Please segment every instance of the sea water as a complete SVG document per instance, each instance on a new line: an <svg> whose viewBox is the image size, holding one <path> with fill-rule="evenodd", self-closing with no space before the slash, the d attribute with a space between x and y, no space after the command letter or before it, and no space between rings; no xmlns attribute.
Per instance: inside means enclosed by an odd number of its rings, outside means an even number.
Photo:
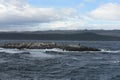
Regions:
<svg viewBox="0 0 120 80"><path fill-rule="evenodd" d="M18 41L10 40L2 40L0 43L15 42L55 42L61 44L79 44L97 48L101 49L101 51L62 51L64 50L53 48L55 49L25 49L21 50L17 49L8 49L0 48L0 80L120 80L120 42L118 41L39 41L37 40L33 41L21 40L23 41L16 40Z"/></svg>

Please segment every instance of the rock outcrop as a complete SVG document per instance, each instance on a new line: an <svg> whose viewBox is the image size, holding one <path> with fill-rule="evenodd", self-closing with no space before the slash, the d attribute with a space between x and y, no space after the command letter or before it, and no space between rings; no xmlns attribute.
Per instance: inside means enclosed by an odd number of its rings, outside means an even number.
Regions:
<svg viewBox="0 0 120 80"><path fill-rule="evenodd" d="M4 44L0 46L0 47L5 48L11 48L24 49L24 48L31 49L48 49L57 48L69 51L100 51L100 50L95 48L83 46L81 45L67 45L63 44L49 43L6 43L8 44Z"/></svg>

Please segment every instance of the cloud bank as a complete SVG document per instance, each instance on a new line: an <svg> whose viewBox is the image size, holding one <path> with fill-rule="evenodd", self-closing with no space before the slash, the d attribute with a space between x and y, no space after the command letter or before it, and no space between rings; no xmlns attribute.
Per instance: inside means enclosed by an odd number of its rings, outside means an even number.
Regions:
<svg viewBox="0 0 120 80"><path fill-rule="evenodd" d="M89 15L90 17L96 19L109 20L120 20L120 4L110 3L106 3L108 4L104 4L99 7L96 9L90 12Z"/></svg>
<svg viewBox="0 0 120 80"><path fill-rule="evenodd" d="M0 3L0 24L16 24L14 23L18 24L35 23L44 23L60 20L64 20L64 18L68 18L72 16L71 15L75 12L70 8L66 10L64 9L65 10L60 9L62 10L56 10L53 8L39 8L33 7L26 3L28 1L22 0L1 0Z"/></svg>
<svg viewBox="0 0 120 80"><path fill-rule="evenodd" d="M34 7L28 4L27 0L0 0L0 26L9 27L13 27L24 26L24 27L28 25L30 26L31 25L34 27L33 25L36 25L44 23L50 23L56 21L62 21L67 19L74 18L75 16L75 12L76 12L75 10L71 8L61 9L58 10L53 8L46 8Z"/></svg>
<svg viewBox="0 0 120 80"><path fill-rule="evenodd" d="M34 7L28 3L28 0L0 0L0 31L25 31L29 30L30 31L47 30L70 30L87 29L120 29L120 23L119 25L120 19L120 5L118 4L113 3L109 3L101 5L97 8L91 11L90 11L86 14L78 14L81 12L74 8L57 8L49 7L51 8L38 7ZM88 2L91 1L91 2L95 0L84 0ZM112 27L110 27L111 25L111 21L113 21ZM114 21L117 21L117 23L115 26ZM103 20L103 21L101 24L100 21ZM95 21L99 21L99 25L98 22ZM107 25L108 27L108 28L106 27ZM104 28L105 27L107 28Z"/></svg>

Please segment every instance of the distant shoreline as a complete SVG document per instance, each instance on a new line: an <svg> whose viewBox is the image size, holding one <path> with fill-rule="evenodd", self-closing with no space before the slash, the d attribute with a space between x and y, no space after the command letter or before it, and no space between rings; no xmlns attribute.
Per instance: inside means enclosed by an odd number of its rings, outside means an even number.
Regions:
<svg viewBox="0 0 120 80"><path fill-rule="evenodd" d="M112 36L105 35L101 35L94 33L89 32L85 33L73 34L41 34L27 33L0 33L0 40L62 40L67 41L65 40L74 41L120 41L120 37Z"/></svg>

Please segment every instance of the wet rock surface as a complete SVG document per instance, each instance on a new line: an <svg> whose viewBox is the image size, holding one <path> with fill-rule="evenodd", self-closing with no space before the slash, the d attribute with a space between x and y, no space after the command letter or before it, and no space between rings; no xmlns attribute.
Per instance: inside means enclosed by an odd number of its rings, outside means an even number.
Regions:
<svg viewBox="0 0 120 80"><path fill-rule="evenodd" d="M0 47L5 48L11 48L24 49L24 48L29 49L48 49L57 48L69 51L99 51L101 50L94 48L85 46L78 44L80 45L67 45L63 44L49 43L6 43L8 44L4 44L0 46Z"/></svg>

